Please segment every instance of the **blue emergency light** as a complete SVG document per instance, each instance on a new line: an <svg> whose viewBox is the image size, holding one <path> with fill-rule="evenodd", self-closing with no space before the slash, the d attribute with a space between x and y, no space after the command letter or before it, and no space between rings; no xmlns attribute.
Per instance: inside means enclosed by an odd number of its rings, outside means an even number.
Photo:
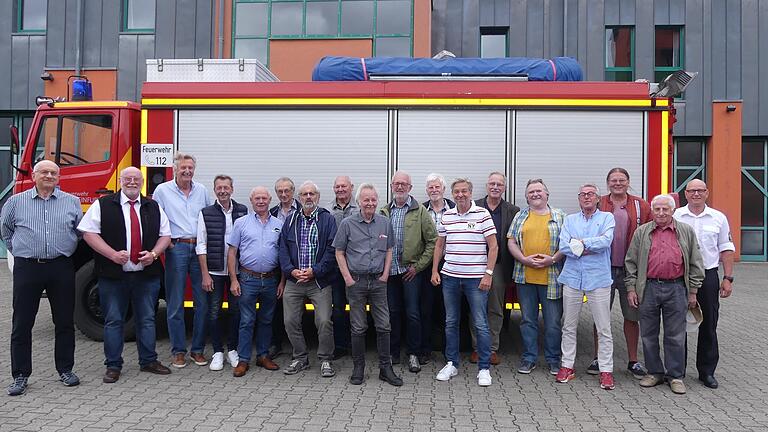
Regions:
<svg viewBox="0 0 768 432"><path fill-rule="evenodd" d="M90 81L84 76L81 76L76 79L72 81L72 94L71 101L90 101L93 99L92 94L92 86Z"/></svg>

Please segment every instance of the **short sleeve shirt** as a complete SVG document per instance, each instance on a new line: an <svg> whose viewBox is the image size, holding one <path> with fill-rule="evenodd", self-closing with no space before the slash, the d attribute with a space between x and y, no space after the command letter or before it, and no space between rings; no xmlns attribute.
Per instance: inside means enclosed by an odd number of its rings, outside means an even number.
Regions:
<svg viewBox="0 0 768 432"><path fill-rule="evenodd" d="M366 222L360 212L343 220L333 241L333 248L344 251L350 273L371 274L378 274L383 272L387 251L394 246L394 234L389 220L386 216L376 213L370 223Z"/></svg>
<svg viewBox="0 0 768 432"><path fill-rule="evenodd" d="M460 278L482 278L487 267L487 236L496 235L496 229L491 216L487 209L478 206L473 203L469 210L463 214L459 214L458 207L447 210L444 214L437 228L438 236L445 238L445 264L441 272L445 275Z"/></svg>
<svg viewBox="0 0 768 432"><path fill-rule="evenodd" d="M698 241L705 269L710 269L717 268L719 264L719 254L724 251L734 251L735 247L732 241L729 225L727 218L723 213L710 207L706 206L703 212L698 215L694 215L687 206L675 210L674 218L693 227Z"/></svg>

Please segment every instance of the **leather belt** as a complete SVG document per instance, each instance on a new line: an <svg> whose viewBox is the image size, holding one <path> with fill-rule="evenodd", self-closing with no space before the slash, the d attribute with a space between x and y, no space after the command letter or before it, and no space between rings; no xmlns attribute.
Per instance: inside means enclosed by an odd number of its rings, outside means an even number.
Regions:
<svg viewBox="0 0 768 432"><path fill-rule="evenodd" d="M647 281L650 281L662 284L679 283L683 283L685 278L681 277L677 277L679 278L670 279L654 278L647 278Z"/></svg>
<svg viewBox="0 0 768 432"><path fill-rule="evenodd" d="M55 258L50 259L38 258L33 258L15 257L15 259L20 260L22 260L34 263L41 264L45 264L53 262L63 258L67 258L64 256L60 256Z"/></svg>
<svg viewBox="0 0 768 432"><path fill-rule="evenodd" d="M275 278L278 273L276 269L268 272L256 272L248 269L240 265L240 272L256 277L262 279L266 279Z"/></svg>
<svg viewBox="0 0 768 432"><path fill-rule="evenodd" d="M383 274L380 272L378 273L350 273L353 278L366 279L378 279Z"/></svg>
<svg viewBox="0 0 768 432"><path fill-rule="evenodd" d="M174 243L181 243L192 244L196 244L196 238L176 238L171 240Z"/></svg>

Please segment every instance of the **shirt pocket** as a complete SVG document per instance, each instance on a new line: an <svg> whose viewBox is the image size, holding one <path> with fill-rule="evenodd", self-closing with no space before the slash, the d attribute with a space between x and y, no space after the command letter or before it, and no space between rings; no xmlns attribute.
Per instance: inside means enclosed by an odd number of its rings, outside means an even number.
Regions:
<svg viewBox="0 0 768 432"><path fill-rule="evenodd" d="M385 235L380 235L376 240L375 245L376 243L376 250L386 252L388 248L388 237Z"/></svg>

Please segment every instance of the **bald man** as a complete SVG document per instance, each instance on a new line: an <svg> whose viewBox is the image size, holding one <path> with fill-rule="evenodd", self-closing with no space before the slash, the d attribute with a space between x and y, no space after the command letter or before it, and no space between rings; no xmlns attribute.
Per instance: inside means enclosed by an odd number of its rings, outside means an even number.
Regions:
<svg viewBox="0 0 768 432"><path fill-rule="evenodd" d="M699 379L705 386L714 389L719 385L714 375L719 359L718 339L716 330L719 316L719 299L729 297L732 291L734 254L735 248L731 236L727 217L721 212L706 205L708 191L706 183L698 179L693 179L686 185L685 194L688 204L675 211L674 218L693 227L697 238L704 264L705 276L703 284L697 295L697 300L702 310L703 320L699 327L696 363ZM724 275L721 283L718 271L720 261L723 265Z"/></svg>
<svg viewBox="0 0 768 432"><path fill-rule="evenodd" d="M73 371L75 342L73 318L75 289L75 271L71 257L77 248L78 238L77 226L83 216L79 199L58 189L60 170L55 163L45 160L34 165L32 176L35 185L28 190L10 197L2 209L0 216L0 232L8 250L15 258L13 273L13 319L11 341L11 365L14 382L6 389L9 395L18 396L26 391L32 369L31 352L32 331L43 290L47 293L55 329L55 342L54 349L55 365L61 381L67 386L77 386L80 381Z"/></svg>

